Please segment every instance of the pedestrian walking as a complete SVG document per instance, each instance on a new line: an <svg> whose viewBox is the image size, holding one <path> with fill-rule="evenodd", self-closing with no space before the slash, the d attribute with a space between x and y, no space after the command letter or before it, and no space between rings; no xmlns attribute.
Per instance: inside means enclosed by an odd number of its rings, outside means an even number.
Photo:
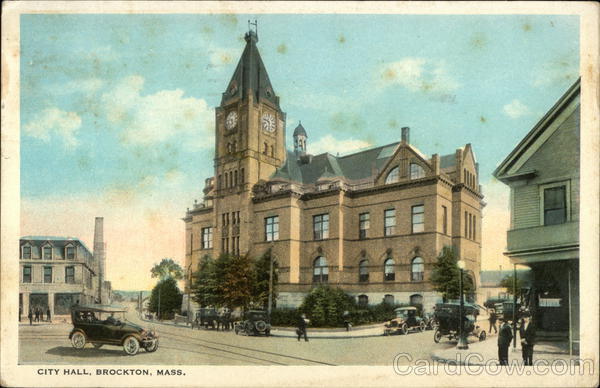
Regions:
<svg viewBox="0 0 600 388"><path fill-rule="evenodd" d="M498 357L500 365L508 365L508 351L511 341L513 338L512 329L508 322L501 320L502 323L500 329L498 337Z"/></svg>
<svg viewBox="0 0 600 388"><path fill-rule="evenodd" d="M308 321L305 314L303 314L299 317L296 332L298 341L300 341L301 337L304 336L305 341L308 342L307 333L307 325Z"/></svg>
<svg viewBox="0 0 600 388"><path fill-rule="evenodd" d="M35 320L33 321L38 322L39 322L39 314L40 312L38 307L36 307L35 310Z"/></svg>
<svg viewBox="0 0 600 388"><path fill-rule="evenodd" d="M33 312L31 308L29 308L28 317L30 324L31 327L33 320Z"/></svg>
<svg viewBox="0 0 600 388"><path fill-rule="evenodd" d="M534 323L531 319L529 315L525 315L521 321L519 330L521 346L522 350L522 356L524 364L529 366L533 365L532 359L533 357L533 350L535 342L536 336L536 331Z"/></svg>
<svg viewBox="0 0 600 388"><path fill-rule="evenodd" d="M488 331L490 335L491 334L493 329L496 334L498 333L497 326L496 327L497 318L497 314L495 311L495 309L490 309L489 320L490 326Z"/></svg>
<svg viewBox="0 0 600 388"><path fill-rule="evenodd" d="M49 306L46 311L47 321L50 322L51 322L51 312Z"/></svg>
<svg viewBox="0 0 600 388"><path fill-rule="evenodd" d="M351 325L350 319L350 315L349 311L344 311L343 316L344 323L346 330L346 331L350 331Z"/></svg>

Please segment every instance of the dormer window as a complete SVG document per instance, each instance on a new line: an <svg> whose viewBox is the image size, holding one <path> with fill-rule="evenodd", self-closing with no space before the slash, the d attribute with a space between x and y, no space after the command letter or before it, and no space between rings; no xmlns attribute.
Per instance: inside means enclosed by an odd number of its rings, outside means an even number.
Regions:
<svg viewBox="0 0 600 388"><path fill-rule="evenodd" d="M31 259L31 247L32 246L26 245L22 247L22 259Z"/></svg>
<svg viewBox="0 0 600 388"><path fill-rule="evenodd" d="M52 260L52 246L48 245L44 245L42 249L42 256L44 260Z"/></svg>
<svg viewBox="0 0 600 388"><path fill-rule="evenodd" d="M385 180L385 184L395 183L399 181L399 168L398 166L390 170Z"/></svg>
<svg viewBox="0 0 600 388"><path fill-rule="evenodd" d="M424 169L420 165L415 163L411 163L410 166L410 179L417 179L425 177L425 173Z"/></svg>
<svg viewBox="0 0 600 388"><path fill-rule="evenodd" d="M76 258L76 250L74 246L67 246L65 252L65 256L67 260L75 260Z"/></svg>

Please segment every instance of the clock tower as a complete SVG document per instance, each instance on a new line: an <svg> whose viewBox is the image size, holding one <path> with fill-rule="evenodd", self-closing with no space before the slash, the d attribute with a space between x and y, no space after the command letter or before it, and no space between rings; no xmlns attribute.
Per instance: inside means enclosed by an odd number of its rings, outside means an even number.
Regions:
<svg viewBox="0 0 600 388"><path fill-rule="evenodd" d="M285 114L279 106L279 98L275 93L257 47L258 37L255 31L249 31L245 36L246 46L226 90L223 94L220 106L216 108L215 132L215 183L214 200L216 215L217 233L221 233L221 243L215 247L221 252L244 254L250 247L240 246L239 241L249 241L249 238L238 238L249 232L251 225L251 191L254 184L261 180L267 180L285 161L286 156L285 139Z"/></svg>

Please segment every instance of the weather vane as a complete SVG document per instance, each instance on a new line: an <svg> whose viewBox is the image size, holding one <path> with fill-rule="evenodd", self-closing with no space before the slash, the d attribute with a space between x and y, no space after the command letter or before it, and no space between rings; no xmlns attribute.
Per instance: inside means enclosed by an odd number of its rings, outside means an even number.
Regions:
<svg viewBox="0 0 600 388"><path fill-rule="evenodd" d="M254 33L255 31L256 36L258 36L257 25L257 20L255 19L253 24L250 19L249 21L248 19L248 28L250 32L251 30L251 26L254 26L255 30Z"/></svg>

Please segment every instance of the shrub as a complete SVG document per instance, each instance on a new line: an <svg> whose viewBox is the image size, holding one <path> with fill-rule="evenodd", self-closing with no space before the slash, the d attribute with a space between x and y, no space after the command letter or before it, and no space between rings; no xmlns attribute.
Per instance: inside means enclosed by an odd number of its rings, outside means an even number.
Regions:
<svg viewBox="0 0 600 388"><path fill-rule="evenodd" d="M298 318L301 313L297 309L293 308L274 308L271 313L271 324L277 326L296 326Z"/></svg>
<svg viewBox="0 0 600 388"><path fill-rule="evenodd" d="M313 289L305 298L299 309L301 313L305 313L311 321L311 325L319 327L323 327L342 326L344 321L343 316L344 311L352 311L356 309L356 304L353 298L340 289L327 286L320 286Z"/></svg>

